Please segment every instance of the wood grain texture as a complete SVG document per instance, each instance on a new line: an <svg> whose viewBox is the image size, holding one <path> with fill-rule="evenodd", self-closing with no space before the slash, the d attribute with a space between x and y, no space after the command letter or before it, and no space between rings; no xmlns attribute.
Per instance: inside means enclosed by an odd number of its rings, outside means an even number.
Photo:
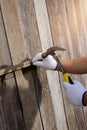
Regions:
<svg viewBox="0 0 87 130"><path fill-rule="evenodd" d="M8 39L8 42L12 59L14 65L17 64L26 58L26 54L24 41L22 35L22 31L21 29L19 20L20 20L18 16L19 16L17 8L18 8L17 1L11 0L11 1L9 0L9 2L7 1L1 1L2 9L5 25L7 35ZM22 71L21 70L17 72L15 72L15 76L17 80L17 84L19 93L21 100L20 98L21 103L21 107L23 107L22 110L23 108L23 113L25 120L25 125L26 129L33 129L31 130L36 129L42 129L41 121L40 118L38 110L37 102L35 92L33 85L29 84L27 80L23 77ZM27 113L33 113L33 116L31 121L31 116ZM29 86L31 90L31 96L29 93L30 93ZM30 104L31 101L31 106ZM9 14L9 18L8 16ZM21 46L21 50L20 48ZM28 96L30 95L30 97ZM32 101L33 99L33 103ZM30 109L31 108L33 109Z"/></svg>
<svg viewBox="0 0 87 130"><path fill-rule="evenodd" d="M59 82L58 75L56 72L48 71L47 72L47 76L50 89L51 93L51 97L54 111L55 118L57 129L67 129L65 117L64 113L63 104L63 103L61 95L61 91ZM51 46L53 46L53 43L51 34L50 29L49 20L47 12L46 5L45 1L41 0L34 0L36 14L38 27L39 31L40 38L42 47L42 51L43 51L50 47ZM56 99L60 99L59 98L61 99L57 101ZM63 124L65 125L62 125Z"/></svg>
<svg viewBox="0 0 87 130"><path fill-rule="evenodd" d="M5 81L5 77L0 78L1 79L0 82L0 94L1 98L0 103L0 119L1 125L0 123L1 130L5 130L10 129L8 130L14 129L12 130L17 129L17 130L21 129L23 130L24 128L21 107L20 109L19 98L17 96L18 93L17 93L15 80L13 76L9 77L12 78ZM11 60L9 50L7 38L4 25L3 16L1 9L0 7L0 57L1 55L0 62L0 66L5 65L11 65ZM6 49L5 50L5 51L2 50ZM20 125L21 124L23 125Z"/></svg>
<svg viewBox="0 0 87 130"><path fill-rule="evenodd" d="M0 129L2 130L6 130L5 118L4 114L2 101L2 97L0 97Z"/></svg>
<svg viewBox="0 0 87 130"><path fill-rule="evenodd" d="M35 67L31 72L33 76L34 84L36 92L37 97L38 105L39 110L42 122L43 128L44 129L48 130L48 129L52 130L50 129L56 130L56 128L54 118L53 110L51 100L49 87L47 79L47 76L45 70L38 68L36 71ZM37 26L36 16L35 13L34 4L32 0L30 1L26 0L28 1L19 2L20 8L21 11L22 9L22 14L20 11L23 27L24 25L24 34L26 34L26 35L25 39L30 52L32 58L37 52L41 51L41 47L40 43L39 34ZM28 79L28 73L25 74ZM25 12L25 17L23 17L23 15ZM31 16L32 13L32 18Z"/></svg>
<svg viewBox="0 0 87 130"><path fill-rule="evenodd" d="M42 101L43 107L39 108L41 106L37 106L40 105L38 101L39 100L41 100L41 98L40 94L38 93L39 99L35 93L35 88L34 88L35 86L39 87L39 80L36 81L36 84L32 83L34 82L32 78L32 72L34 76L34 73L36 73L29 70L26 75L27 75L31 78L26 78L29 80L26 80L23 76L22 72L20 71L15 72L16 79L18 87L19 92L21 99L24 114L26 129L35 129L39 130L44 129L56 129L54 121L52 108L51 105L50 94L48 90L47 92L47 96L50 98L42 98L43 99ZM12 56L12 58L13 64L17 64L18 62L22 60L22 58L26 58L26 51L24 47L27 46L26 43L28 44L26 40L26 38L23 42L24 37L22 37L23 32L21 32L25 30L19 26L23 24L20 22L21 14L20 16L20 11L16 9L20 7L20 5L16 3L18 1L10 1L9 0L10 4L5 1L3 1L2 4L2 8L4 17L5 25L7 33L7 38L12 40L9 40L10 52ZM16 40L15 40L16 33L11 34L11 27L13 31L14 29L15 31L15 26L16 26L19 32L17 35ZM49 115L47 117L47 105L45 105L45 103L47 99L49 103L48 104L49 108L48 113L49 111ZM7 16L9 12L10 14L10 9L11 7L12 11L8 20ZM16 49L14 48L15 46L16 41L19 41L18 42L18 44L16 44ZM46 94L46 92L43 88L43 93ZM11 26L8 25L8 21L10 22ZM16 20L11 21L12 18ZM21 50L19 50L19 48L21 45ZM43 114L44 118L40 116ZM34 77L34 80L38 78ZM31 45L32 47L32 44L29 44L29 46ZM19 39L23 38L22 39L22 40ZM37 93L38 91L36 89ZM51 124L51 125L48 124L52 123ZM13 5L13 9L12 7ZM15 15L14 13L15 11ZM40 87L42 87L41 85ZM49 93L49 97L48 95ZM50 114L50 118L49 116ZM18 53L15 53L16 52Z"/></svg>
<svg viewBox="0 0 87 130"><path fill-rule="evenodd" d="M58 31L60 32L55 35L59 35L58 36L60 40L60 43L56 40L58 39L53 39L55 40L54 45L58 45L60 44L64 47L67 48L68 46L69 41L71 44L71 40L68 36L68 40L67 37L67 33L70 37L69 32L70 34L68 25L67 20L65 6L64 1L50 1L48 0L47 2L49 15L50 19L50 24L52 28L55 27L51 25L54 25L54 21L52 18L54 15L54 11L52 10L55 10L56 19L55 17L53 18L57 20L55 21L57 21L56 28L57 31L55 32L59 32ZM74 112L74 110L72 106L68 104L68 103L64 94L64 92L63 94L64 102L66 114L66 121L67 119L69 129L74 130L72 129L77 129L75 117ZM53 38L55 34L55 33L53 30L52 32ZM63 90L63 86L61 83L61 88L63 92ZM73 121L75 123L70 123ZM64 80L59 81L61 82ZM61 78L62 80L62 75ZM65 54L61 54L63 55ZM60 56L62 57L64 56Z"/></svg>
<svg viewBox="0 0 87 130"><path fill-rule="evenodd" d="M16 1L14 2L15 1L11 1L9 0L8 2L4 1L1 1L1 6L3 14L4 21L5 23L5 27L7 35L9 46L11 52L13 52L11 55L12 58L14 63L12 64L16 64L22 61L26 57L25 54L24 49L25 47L23 43L23 39L21 29L19 20L17 10ZM20 46L21 44L21 48L20 50ZM9 13L9 18L8 16ZM8 32L9 29L9 34ZM17 56L18 58L15 57ZM15 52L14 50L15 48Z"/></svg>
<svg viewBox="0 0 87 130"><path fill-rule="evenodd" d="M87 12L87 4L86 0L27 0L0 0L0 66L5 65L15 65L28 58L32 59L36 53L42 51L46 51L49 47L56 46L60 46L66 48L67 51L63 53L59 52L57 54L62 56L59 58L63 59L74 58L87 55L87 50L86 52L87 44ZM40 67L31 66L18 71L10 75L2 76L0 79L0 130L60 130L87 130L87 108L75 107L70 104L67 99L63 87L63 79L62 74L54 71L46 70ZM87 75L72 75L72 78L79 80L87 89Z"/></svg>
<svg viewBox="0 0 87 130"><path fill-rule="evenodd" d="M60 44L67 48L67 52L68 51L65 57L65 58L67 57L71 58L72 57L84 56L85 54L84 52L83 54L84 46L86 47L85 43L86 41L84 43L85 38L84 35L84 31L82 31L82 29L84 30L84 26L82 21L83 21L82 17L85 18L82 15L82 10L82 6L81 1L78 0L78 3L76 0L73 4L73 1L67 1L69 0L63 1L50 1L48 0L47 2L48 10L50 21L50 26L51 24L52 32L51 30L55 43L54 41L54 45L58 45ZM81 108L75 108L73 109L68 103L67 105L67 100L65 100L65 95L64 98L66 115L68 123L68 126L70 130L73 129L83 129L80 127L84 127L84 130L86 129L85 122L84 123L84 118L83 114L84 114ZM79 80L84 83L84 80L81 75L81 78L78 77L78 81ZM58 35L58 37L61 43L57 43L59 42L57 38L56 39L56 35ZM78 37L78 39L77 43L75 39L75 35L76 33L76 40ZM80 113L80 117L79 119L79 114L77 113ZM75 123L69 123L73 121ZM72 27L72 31L71 33L71 29ZM75 22L74 24L72 23ZM54 27L56 26L56 28ZM73 36L73 40L72 38ZM83 80L81 80L82 78ZM75 115L74 113L75 111ZM72 117L71 115L72 113ZM56 25L55 24L56 22ZM74 32L75 30L75 33ZM75 43L74 41L75 40Z"/></svg>

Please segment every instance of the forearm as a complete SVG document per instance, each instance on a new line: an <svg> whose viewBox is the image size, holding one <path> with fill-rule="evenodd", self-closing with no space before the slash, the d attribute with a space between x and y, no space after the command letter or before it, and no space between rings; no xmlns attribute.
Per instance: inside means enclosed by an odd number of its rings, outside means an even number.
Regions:
<svg viewBox="0 0 87 130"><path fill-rule="evenodd" d="M61 63L66 71L66 72L74 74L83 74L87 73L87 57L82 57L80 58L73 59L67 60L62 60ZM83 102L85 107L86 105L87 107L87 91L84 96ZM58 68L58 72L60 70L61 72L60 68Z"/></svg>
<svg viewBox="0 0 87 130"><path fill-rule="evenodd" d="M74 74L83 74L87 73L87 57L82 57L80 58L73 59L65 60L61 60L61 63L66 71L66 72ZM58 71L62 71L61 70L58 66Z"/></svg>

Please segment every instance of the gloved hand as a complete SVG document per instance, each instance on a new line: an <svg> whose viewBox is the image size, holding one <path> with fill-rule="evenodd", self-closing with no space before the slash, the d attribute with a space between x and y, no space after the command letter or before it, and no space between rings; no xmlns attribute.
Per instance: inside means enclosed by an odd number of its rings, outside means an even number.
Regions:
<svg viewBox="0 0 87 130"><path fill-rule="evenodd" d="M38 66L44 67L45 69L54 70L55 70L57 66L57 62L55 58L53 56L49 55L44 59L42 57L42 53L40 52L39 54L38 52L32 60L33 65Z"/></svg>
<svg viewBox="0 0 87 130"><path fill-rule="evenodd" d="M71 104L74 105L78 106L82 106L85 104L83 104L85 92L87 92L87 91L84 87L79 81L75 80L74 82L73 80L74 84L70 84L66 82L63 83L66 95Z"/></svg>

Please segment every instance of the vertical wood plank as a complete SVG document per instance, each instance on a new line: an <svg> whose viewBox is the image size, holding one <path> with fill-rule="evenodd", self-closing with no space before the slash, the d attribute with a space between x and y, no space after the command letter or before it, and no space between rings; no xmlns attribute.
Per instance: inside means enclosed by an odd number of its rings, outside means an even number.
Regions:
<svg viewBox="0 0 87 130"><path fill-rule="evenodd" d="M85 39L85 35L84 28L83 21L82 17L83 19L81 8L82 4L81 4L80 0L76 0L78 1L74 1L74 7L76 16L78 29L78 33L81 44L78 45L80 51L78 52L80 53L82 53L78 55L84 56L84 53L81 52L84 52L85 47L84 49ZM81 46L83 47L80 47Z"/></svg>
<svg viewBox="0 0 87 130"><path fill-rule="evenodd" d="M84 28L82 18L81 12L81 8L82 4L81 5L80 1L76 0L78 1L74 1L74 7L76 15L77 23L78 27L79 37L81 42L82 43L78 45L78 47L80 51L79 50L79 54L78 57L79 55L83 56L86 54L82 52L84 52L85 44L85 39ZM83 110L79 108L80 109L75 108L76 115L77 121L78 129L82 129L83 128L85 130L86 128L84 116ZM79 78L78 76L78 80L83 84L84 82L84 80L83 76L80 76ZM80 112L80 116L79 114Z"/></svg>
<svg viewBox="0 0 87 130"><path fill-rule="evenodd" d="M51 101L49 88L46 74L45 70L41 69L43 68L38 68L36 71L35 69L31 71L33 76L36 92L37 98L39 104L38 105L42 121L43 127L43 129L48 130L48 129L53 130L51 129L56 130L55 121L53 112L52 105ZM41 48L39 36L37 25L35 14L34 4L32 0L30 1L26 0L28 1L22 1L21 3L21 0L19 2L19 6L21 11L20 11L22 23L23 28L25 29L23 30L25 35L26 35L25 39L30 52L32 58L37 52L41 51ZM29 75L25 74L27 78L29 77L27 76ZM25 14L25 18L24 16L23 14ZM32 18L31 16L32 13Z"/></svg>
<svg viewBox="0 0 87 130"><path fill-rule="evenodd" d="M83 5L80 5L79 1L75 1L74 3L72 2L74 14L76 20L75 25L77 25L77 30L78 34L77 32L76 36L78 39L77 43L73 43L76 49L74 50L75 54L74 52L74 57L77 57L84 56L83 50L81 49L85 48L84 45L84 36L83 37L82 32L84 35L84 32L83 28L84 30L83 26L81 14L81 9L79 8ZM75 112L77 123L78 129L82 129L83 126L85 130L86 128L84 118L83 110L81 108L77 108L76 106L75 111ZM77 77L79 81L81 81L83 84L84 79L81 77L83 76L78 77L80 76ZM74 38L73 32L76 31L76 28L74 27L72 34L71 34L73 38L72 40L76 40ZM70 13L68 17L69 19L70 15ZM71 24L70 22L70 26L71 28ZM83 80L82 82L82 78ZM79 114L80 112L80 116ZM68 11L69 13L69 10Z"/></svg>
<svg viewBox="0 0 87 130"><path fill-rule="evenodd" d="M11 65L11 63L9 53L7 42L6 35L5 34L5 30L4 26L2 12L0 7L0 57L1 63L0 61L0 66L5 65ZM5 51L3 54L3 49L5 49ZM7 54L7 58L5 57Z"/></svg>
<svg viewBox="0 0 87 130"><path fill-rule="evenodd" d="M25 0L0 0L2 11L0 9L0 65L11 65L11 57L13 64L17 64L26 58L26 57L31 58L38 52L42 50L43 51L52 46L55 45L61 46L67 48L67 52L63 54L62 58L71 58L83 56L87 54L86 50L87 46L86 25L87 18L86 14L87 14L86 4L87 4L86 0L83 1L79 0L75 1L71 0L29 0L31 1ZM86 108L74 107L68 103L62 85L63 80L61 74L60 75L56 72L50 71L46 71L41 68L31 67L24 70L15 72L16 81L13 74L10 79L6 80L4 79L0 88L0 94L1 98L0 103L0 112L2 112L0 115L0 128L2 129L17 130L21 129L22 130L26 129L26 130L30 129L35 130L44 130L42 129L49 130L47 129L54 130L74 130L72 129L78 130L87 129L87 112ZM86 75L77 76L77 75L72 76L76 79L80 81L87 87ZM10 114L11 119L7 118Z"/></svg>
<svg viewBox="0 0 87 130"><path fill-rule="evenodd" d="M78 48L81 43L78 29L78 25L76 15L74 4L74 2L73 1L69 1L67 0L66 3L67 17L70 30L71 37L73 46L72 50L73 48L72 52L73 50L74 57L79 56L77 55L81 52L80 51Z"/></svg>
<svg viewBox="0 0 87 130"><path fill-rule="evenodd" d="M86 52L87 42L87 38L86 40L87 36L85 35L86 33L86 29L85 31L86 27L86 24L85 24L87 16L86 17L85 12L84 3L85 1L85 4L87 4L85 0L83 3L82 2L81 0L77 1L78 2L74 1L75 8L77 19L78 24L79 36L80 34L81 45L79 47L80 51L81 49L80 54L82 56L86 56ZM86 123L87 117L86 119L87 113L86 108L84 112L85 112L85 114L83 113L82 117L83 116L85 117L81 118L80 119L77 123L81 125L78 126L81 127L78 129L83 129L81 128L82 126L81 124L83 124L84 127L85 124L85 127L84 129L87 129L87 124L84 123ZM86 87L87 82L86 84L85 81L85 80L87 77L86 75L82 75L81 77L81 74L78 78L78 80ZM76 112L79 113L79 110ZM81 123L79 123L80 121Z"/></svg>
<svg viewBox="0 0 87 130"><path fill-rule="evenodd" d="M80 2L80 10L81 10L81 20L82 20L82 24L83 24L84 36L83 37L84 37L84 51L82 52L82 56L85 53L85 55L87 55L86 47L87 47L87 35L86 34L87 34L87 30L86 30L86 18L87 18L87 15L85 14L85 7L84 7L87 4L86 0L85 0L82 2L81 0L78 1ZM84 53L83 53L84 52Z"/></svg>
<svg viewBox="0 0 87 130"><path fill-rule="evenodd" d="M58 32L56 35L58 35L60 42L60 44L57 39L54 39L55 43L54 41L54 45L58 45L62 46L66 48L69 46L70 47L70 51L72 51L72 44L71 35L69 31L69 28L66 15L65 5L64 1L50 1L48 0L47 3L48 9L50 20L50 22L51 28L54 28L53 24L54 25L55 24L53 18L52 18L54 15L54 19L57 21L56 28L57 31L56 32ZM66 117L68 125L68 127L70 130L77 129L76 121L74 113L74 110L72 106L70 105L69 104L66 99L65 94L63 93L64 103L65 105ZM70 55L70 53L72 57L74 55L68 51L68 53L69 55L65 55L68 56L69 57ZM53 31L52 32L53 37L56 37L54 36L55 34L56 33ZM62 78L64 77L61 76L60 82L63 82ZM61 83L62 91L63 91L63 86ZM64 56L64 54L62 54L63 56L60 57L63 57ZM53 29L52 29L53 30L55 30ZM72 122L74 123L71 123Z"/></svg>
<svg viewBox="0 0 87 130"><path fill-rule="evenodd" d="M85 0L83 2L80 0L80 4L81 4L80 8L81 8L82 19L84 27L84 32L85 32L84 36L85 34L84 41L84 51L82 52L82 56L84 54L86 57L87 53L86 49L87 47L87 34L86 36L87 32L87 29L86 31L87 25L86 26L87 20L87 11L86 4L87 6L87 1ZM87 75L82 75L84 76L80 78L83 78L83 82L82 82L85 87L87 88L87 82L86 78L87 80ZM84 110L84 114L86 126L87 128L87 110L85 106Z"/></svg>
<svg viewBox="0 0 87 130"><path fill-rule="evenodd" d="M75 40L74 33L73 32L77 30L76 38L80 39L79 40L79 42L81 42L80 37L80 31L78 31L78 23L76 15L77 12L75 10L74 5L71 0L70 2L69 0L69 4L67 0L65 4L65 1L56 1L55 4L56 2L55 7L55 11L57 8L58 20L59 25L58 23L57 26L59 30L55 32L57 32L59 33L57 34L61 34L58 32L60 32L62 31L61 35L62 34L63 36L60 35L60 40L61 39L63 38L63 40L65 43L64 42L63 45L67 46L67 48L70 49L69 47L69 46L74 47L75 47L76 52L75 50L74 53L70 53L70 50L69 50L69 54L71 55L66 55L69 57L74 56L72 57L81 55L81 51L82 53L83 51L81 48L79 43L77 41L76 45L75 43L72 44L73 41L72 40ZM66 105L66 110L68 115L67 120L69 123L68 122L70 130L74 128L75 130L78 126L78 129L83 129L80 127L84 127L84 129L86 129L85 122L84 123L84 118L82 109L78 108L73 108L75 109L75 115L74 116L74 112L72 108L72 111L68 112L70 111L67 111L67 105L69 104L65 103ZM55 25L51 22L54 22L54 20L52 20L53 7L54 3L52 3L52 6L50 10L48 7L49 14L51 21L50 20L51 26L52 28L52 25ZM67 13L69 13L68 20L69 20L69 16L70 17L74 20L71 20L71 22L69 21L67 22L67 16L66 12ZM73 28L72 27L72 32L70 32L71 30L71 28L70 28L73 24L72 25L73 21L75 22ZM48 6L50 7L51 6L51 2L47 1L48 2L49 2ZM71 39L73 37L69 37L71 38L69 40L68 36L70 36L70 35L74 37L73 39ZM76 123L72 123L72 124L72 126L71 127L70 118L71 120L71 122L75 121L74 122ZM54 30L53 28L52 31L53 29L52 34L55 35ZM66 11L67 7L66 9L67 6L68 4L68 9L70 10L67 10L67 12ZM83 26L81 22L80 23L83 30ZM73 117L73 119L72 121L71 117L71 113ZM80 113L80 119L78 116L79 114L77 113ZM72 6L73 8L70 7L70 6L72 2ZM79 6L81 5L77 4L78 8L79 8ZM82 45L84 49L84 44L82 44ZM72 49L74 48L71 48L71 51L73 51ZM75 53L76 53L76 55L72 55ZM68 25L68 23L69 22L70 22L69 24L71 25ZM83 39L84 41L84 37L82 37ZM78 47L80 48L78 51ZM69 45L71 44L74 46ZM76 115L76 118L75 120L75 116ZM76 122L75 122L76 120L78 122ZM68 108L69 110L69 105ZM66 8L65 6L66 4ZM52 13L51 11L52 9ZM54 35L53 37L55 37ZM56 39L55 41L57 41ZM62 42L61 44L62 46ZM74 126L73 124L75 124ZM81 18L80 19L81 21ZM67 42L67 45L66 43ZM84 56L84 53L83 54ZM78 79L79 81L79 78ZM79 122L81 123L78 123Z"/></svg>
<svg viewBox="0 0 87 130"><path fill-rule="evenodd" d="M47 2L47 4L49 16L50 21L51 31L53 39L55 45L59 46L64 47L66 48L68 43L67 44L68 40L70 44L69 45L70 50L72 51L72 42L71 35L69 29L68 22L66 18L67 16L66 17L66 12L63 12L62 8L61 10L60 7L62 4L62 2L53 1L47 0L46 4ZM63 29L62 31L62 28L61 23L66 29L65 33ZM63 9L65 5L65 4L63 1ZM61 17L61 13L63 15L64 13L64 17ZM64 39L64 35L66 38L67 39ZM62 22L64 19L65 21L62 23ZM71 54L73 57L72 53ZM58 4L59 3L61 4Z"/></svg>
<svg viewBox="0 0 87 130"><path fill-rule="evenodd" d="M12 50L10 51L14 53L11 54L12 59L13 57L13 62L15 62L14 64L20 63L26 56L25 55L24 49L25 47L23 43L23 39L21 30L19 22L18 13L17 15L17 11L16 0L14 4L14 2L9 0L8 2L4 1L1 1L1 6L4 19L6 32L7 34L8 41L10 50ZM19 42L20 44L21 42L21 50L20 47ZM15 55L17 55L18 58L17 59ZM15 5L14 7L13 9L13 5ZM9 33L7 33L8 31L9 29ZM8 19L12 18L11 19L11 20ZM19 52L17 51L18 49L19 51ZM6 6L7 8L4 7ZM8 16L9 13L9 18ZM20 56L19 54L20 51ZM14 50L15 48L15 52ZM5 10L7 11L4 11Z"/></svg>
<svg viewBox="0 0 87 130"><path fill-rule="evenodd" d="M7 129L12 130L12 129L14 130L14 129L18 130L20 129L24 130L22 115L22 114L19 103L17 97L17 93L15 93L16 91L16 86L15 81L13 76L12 76L8 78L12 78L7 80L9 81L5 81L4 77L2 78L3 80L3 82L0 81L0 93L1 99L0 103L1 107L0 106L1 114L1 118L2 126L4 130L6 129L7 130ZM3 16L1 9L0 7L0 66L5 65L11 65L11 61L10 57L9 48L7 43L8 43L7 39L4 25Z"/></svg>
<svg viewBox="0 0 87 130"><path fill-rule="evenodd" d="M22 28L20 26L19 18L17 1L12 0L6 1L7 0L2 0L1 3L2 10L4 19L5 25L8 41L9 46L12 59L13 64L17 64L26 58L25 43L24 38L22 32ZM19 71L15 73L15 75L17 80L17 84L21 100L24 117L25 121L26 129L32 129L41 130L42 128L42 126L39 113L38 110L37 102L34 87L32 83L32 85L26 80L25 80L21 71ZM35 113L34 114L31 120L31 116L27 114L31 114L29 112ZM32 110L30 109L31 107L32 109ZM26 103L28 104L25 104Z"/></svg>
<svg viewBox="0 0 87 130"><path fill-rule="evenodd" d="M60 86L58 77L58 73L57 72L47 71L47 76L50 89L51 93L51 95L53 106L55 117L57 129L63 130L61 129L67 129L66 121L64 111L63 105L63 101L62 99ZM43 51L50 47L51 46L53 46L53 43L51 33L49 22L49 20L47 10L46 4L44 0L34 0L35 9L37 20L38 27L39 31L40 38L42 47L42 51ZM59 100L56 99L61 99Z"/></svg>
<svg viewBox="0 0 87 130"><path fill-rule="evenodd" d="M6 130L5 119L3 108L1 95L0 97L0 129L3 130L3 129Z"/></svg>

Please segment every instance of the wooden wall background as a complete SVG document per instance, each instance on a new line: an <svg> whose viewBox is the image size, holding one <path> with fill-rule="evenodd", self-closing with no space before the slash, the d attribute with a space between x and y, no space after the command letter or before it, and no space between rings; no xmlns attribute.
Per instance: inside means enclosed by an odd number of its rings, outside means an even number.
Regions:
<svg viewBox="0 0 87 130"><path fill-rule="evenodd" d="M87 56L87 0L0 0L0 66L5 65L14 65L19 63L26 58L32 58L37 52L41 51L45 51L49 47L57 45L63 47L68 50L61 55L61 59L75 58L73 57ZM62 78L61 73L56 72L47 70L46 72L43 68L38 68L31 66L31 67L15 72L5 76L6 77L1 77L0 84L0 130L87 130L87 108L73 107L67 100L64 93L62 82L63 82ZM73 79L77 79L83 83L87 88L87 75L72 75Z"/></svg>

